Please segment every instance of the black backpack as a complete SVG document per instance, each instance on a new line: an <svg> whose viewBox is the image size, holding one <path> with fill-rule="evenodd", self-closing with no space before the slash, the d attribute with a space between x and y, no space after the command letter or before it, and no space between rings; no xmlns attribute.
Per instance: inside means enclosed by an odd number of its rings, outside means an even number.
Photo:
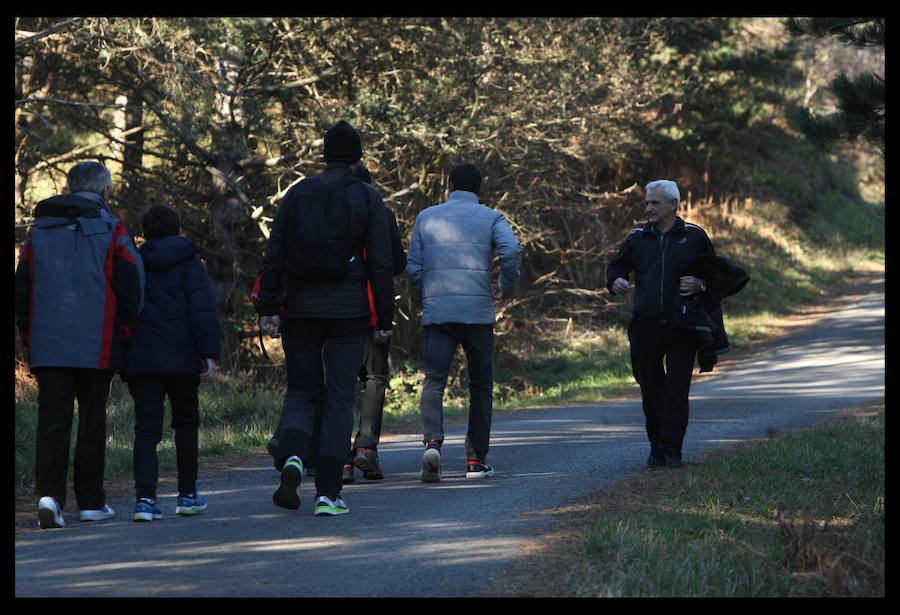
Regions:
<svg viewBox="0 0 900 615"><path fill-rule="evenodd" d="M353 219L352 202L345 188L361 180L351 176L342 178L336 182L324 182L319 176L299 183L292 197L293 204L288 229L288 271L293 277L311 281L332 281L341 279L346 275L351 259L358 250L353 235Z"/></svg>

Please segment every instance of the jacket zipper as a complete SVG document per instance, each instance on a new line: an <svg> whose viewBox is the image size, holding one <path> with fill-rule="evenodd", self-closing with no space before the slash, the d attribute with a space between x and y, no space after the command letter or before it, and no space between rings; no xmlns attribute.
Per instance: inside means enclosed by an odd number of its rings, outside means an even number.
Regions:
<svg viewBox="0 0 900 615"><path fill-rule="evenodd" d="M664 313L663 297L664 287L665 265L665 255L666 237L664 234L661 246L662 252L661 263L660 286L660 311Z"/></svg>

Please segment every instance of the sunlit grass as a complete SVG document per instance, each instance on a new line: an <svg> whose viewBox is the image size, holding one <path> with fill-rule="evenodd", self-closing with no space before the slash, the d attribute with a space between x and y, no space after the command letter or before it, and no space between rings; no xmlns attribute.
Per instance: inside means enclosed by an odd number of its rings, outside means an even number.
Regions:
<svg viewBox="0 0 900 615"><path fill-rule="evenodd" d="M812 430L780 436L766 443L723 454L699 466L686 468L659 492L629 501L628 509L600 515L585 537L569 590L577 596L687 596L704 597L799 596L884 596L884 404L875 417L837 420Z"/></svg>

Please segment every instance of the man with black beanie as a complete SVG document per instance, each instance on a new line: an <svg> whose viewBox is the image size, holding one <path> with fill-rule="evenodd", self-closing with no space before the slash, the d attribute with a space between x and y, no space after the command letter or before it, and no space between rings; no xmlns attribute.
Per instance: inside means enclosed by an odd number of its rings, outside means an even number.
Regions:
<svg viewBox="0 0 900 615"><path fill-rule="evenodd" d="M353 402L356 380L362 360L370 314L367 283L371 283L376 320L373 338L380 343L391 337L394 302L391 249L385 207L378 192L352 175L350 166L360 160L362 152L360 135L342 119L324 134L324 159L328 166L321 175L308 177L289 190L276 211L263 262L261 284L257 306L262 330L270 336L282 335L288 380L276 454L281 471L280 485L273 495L275 505L293 510L300 507L299 489L305 457L309 454L317 399L324 390L321 440L318 448L315 515L345 515L350 509L340 497L342 482L341 475L353 426ZM281 279L288 279L283 323L278 313Z"/></svg>

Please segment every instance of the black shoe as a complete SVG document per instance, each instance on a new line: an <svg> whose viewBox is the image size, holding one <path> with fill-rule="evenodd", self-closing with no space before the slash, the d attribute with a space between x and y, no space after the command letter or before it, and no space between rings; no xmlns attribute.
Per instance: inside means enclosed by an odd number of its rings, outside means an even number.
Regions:
<svg viewBox="0 0 900 615"><path fill-rule="evenodd" d="M354 483L355 479L354 474L354 467L352 463L344 463L342 471L342 484L350 484Z"/></svg>
<svg viewBox="0 0 900 615"><path fill-rule="evenodd" d="M273 495L273 500L274 504L280 507L295 510L300 508L300 501L298 490L302 477L302 463L295 459L286 462L281 472L281 479L279 487Z"/></svg>
<svg viewBox="0 0 900 615"><path fill-rule="evenodd" d="M273 437L267 442L266 447L267 452L275 459L277 457L278 449L280 443L278 437L273 435Z"/></svg>
<svg viewBox="0 0 900 615"><path fill-rule="evenodd" d="M376 449L360 448L353 460L353 465L361 470L366 480L382 480L384 475L379 466L377 453Z"/></svg>
<svg viewBox="0 0 900 615"><path fill-rule="evenodd" d="M668 449L663 452L663 459L665 467L672 468L678 468L682 465L680 452Z"/></svg>
<svg viewBox="0 0 900 615"><path fill-rule="evenodd" d="M657 467L665 465L665 463L662 451L657 447L651 444L651 451L649 456L647 460L647 468Z"/></svg>

